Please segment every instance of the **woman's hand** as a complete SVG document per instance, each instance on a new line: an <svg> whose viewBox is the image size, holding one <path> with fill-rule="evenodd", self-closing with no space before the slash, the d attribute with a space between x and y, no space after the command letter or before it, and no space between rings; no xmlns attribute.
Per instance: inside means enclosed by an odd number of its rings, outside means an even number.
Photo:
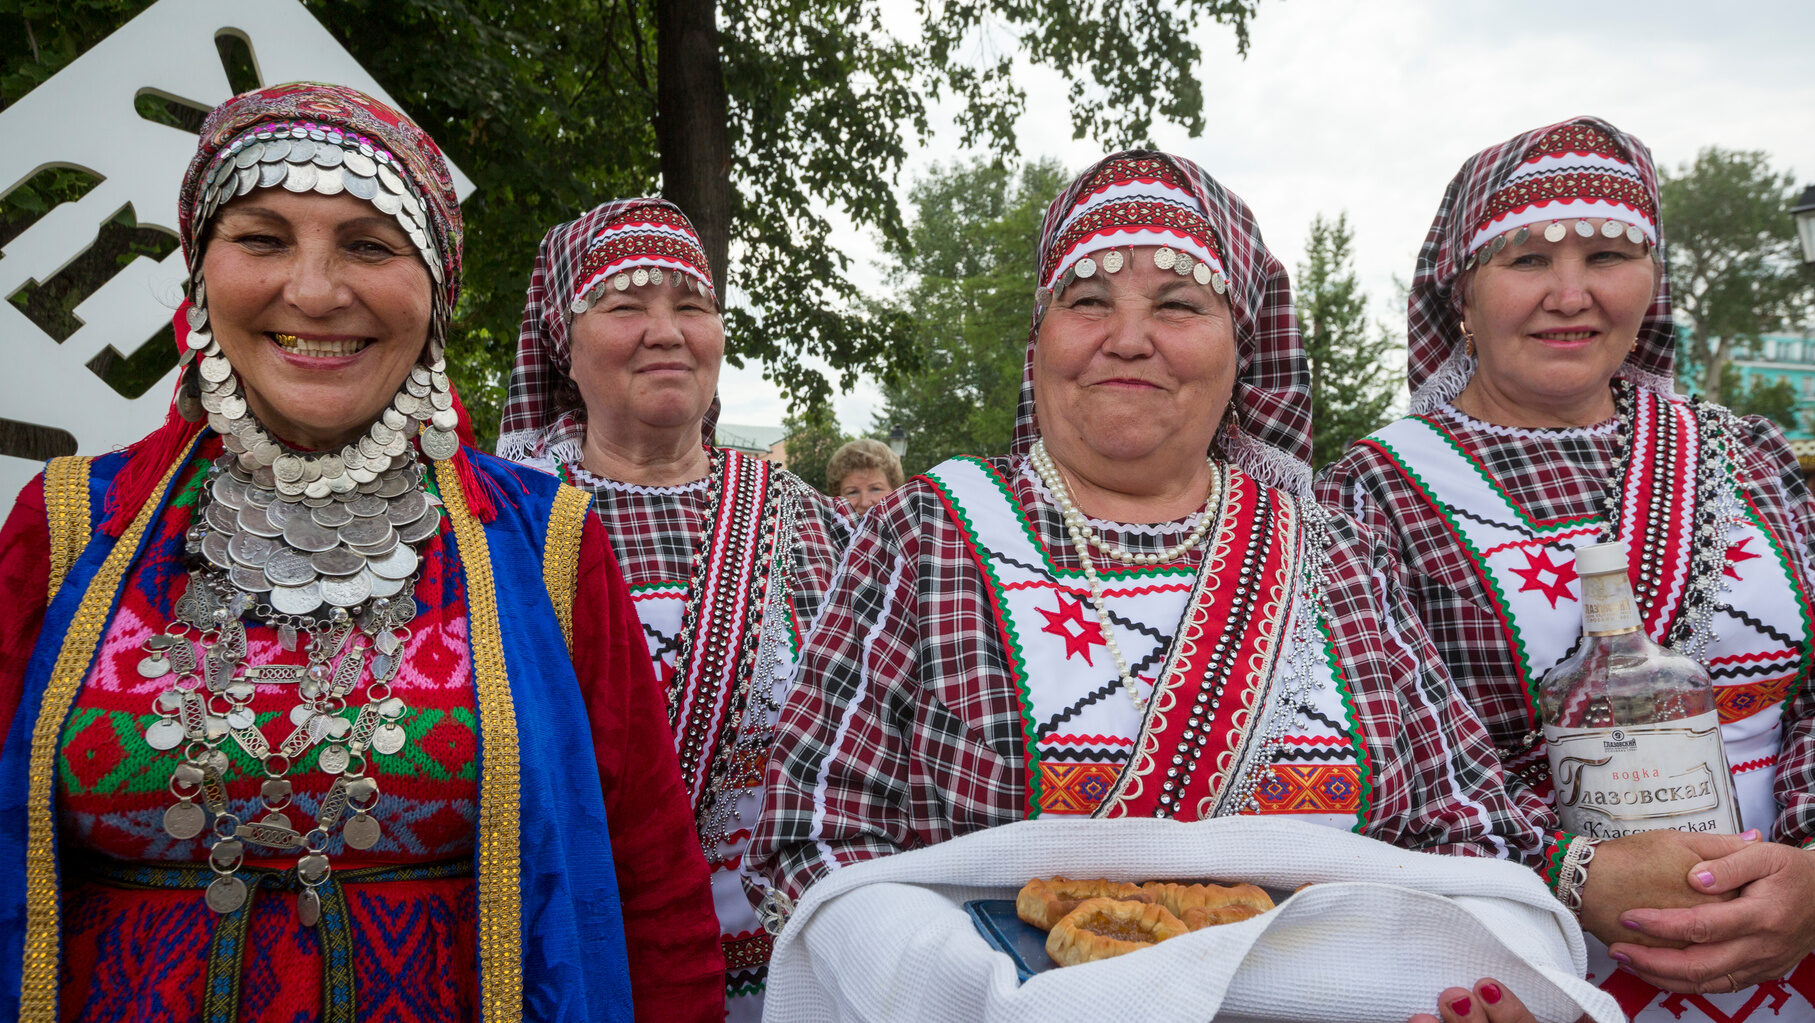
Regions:
<svg viewBox="0 0 1815 1023"><path fill-rule="evenodd" d="M1609 952L1629 970L1656 987L1679 992L1728 992L1786 975L1815 945L1815 853L1774 842L1752 842L1729 853L1695 863L1686 876L1690 888L1732 900L1680 909L1630 909L1618 917L1628 934L1688 947L1656 948L1634 943L1633 937L1610 946Z"/></svg>
<svg viewBox="0 0 1815 1023"><path fill-rule="evenodd" d="M1742 837L1692 834L1665 829L1605 841L1597 847L1582 895L1581 926L1605 943L1626 942L1682 948L1683 941L1641 934L1621 924L1624 915L1637 910L1674 910L1731 899L1735 896L1685 882L1703 862L1742 849L1749 843Z"/></svg>
<svg viewBox="0 0 1815 1023"><path fill-rule="evenodd" d="M1454 1023L1536 1023L1535 1017L1512 992L1490 978L1483 978L1476 983L1472 990L1460 987L1447 988L1438 997L1440 1017L1429 1014L1416 1014L1407 1023Z"/></svg>

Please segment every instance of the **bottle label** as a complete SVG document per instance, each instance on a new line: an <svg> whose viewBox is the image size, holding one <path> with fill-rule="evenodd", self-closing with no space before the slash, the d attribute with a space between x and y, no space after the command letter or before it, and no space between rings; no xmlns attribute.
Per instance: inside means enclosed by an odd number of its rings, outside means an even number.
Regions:
<svg viewBox="0 0 1815 1023"><path fill-rule="evenodd" d="M1582 595L1583 630L1589 635L1623 633L1638 629L1641 624L1627 576L1617 573L1585 575L1581 577Z"/></svg>
<svg viewBox="0 0 1815 1023"><path fill-rule="evenodd" d="M1611 838L1660 829L1733 834L1740 830L1737 806L1722 744L1717 711L1710 712L1664 723L1595 728L1544 728L1559 818L1564 829L1595 838Z"/></svg>

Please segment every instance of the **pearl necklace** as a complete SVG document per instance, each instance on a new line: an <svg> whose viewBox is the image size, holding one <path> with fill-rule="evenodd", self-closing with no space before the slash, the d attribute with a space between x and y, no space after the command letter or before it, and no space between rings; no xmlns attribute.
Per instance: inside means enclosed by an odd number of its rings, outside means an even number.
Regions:
<svg viewBox="0 0 1815 1023"><path fill-rule="evenodd" d="M1105 601L1103 582L1088 550L1093 546L1123 565L1149 565L1172 563L1202 543L1214 519L1213 511L1223 487L1222 472L1213 459L1206 460L1212 475L1211 485L1198 523L1184 540L1160 553L1139 553L1105 544L1074 504L1061 474L1047 452L1043 439L1036 441L1030 452L1031 462L1037 476L1050 492L1065 524L1082 567L1106 647L1111 655L1125 691L1137 711L1145 713L1148 698L1141 696L1124 654L1115 636Z"/></svg>

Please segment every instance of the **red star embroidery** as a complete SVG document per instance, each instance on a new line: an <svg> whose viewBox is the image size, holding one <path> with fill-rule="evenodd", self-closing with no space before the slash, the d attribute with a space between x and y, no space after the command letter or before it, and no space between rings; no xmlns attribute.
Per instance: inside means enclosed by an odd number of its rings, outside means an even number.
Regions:
<svg viewBox="0 0 1815 1023"><path fill-rule="evenodd" d="M1094 666L1089 648L1093 645L1107 645L1103 636L1100 622L1085 620L1082 602L1070 600L1058 594L1059 607L1055 610L1035 609L1047 619L1047 625L1040 631L1062 637L1066 646L1066 660L1081 653L1087 664ZM1075 631L1070 627L1073 623L1076 627Z"/></svg>
<svg viewBox="0 0 1815 1023"><path fill-rule="evenodd" d="M1729 545L1726 551L1726 559L1728 563L1723 569L1723 574L1736 580L1741 578L1735 567L1738 563L1759 558L1760 555L1746 551L1745 549L1753 537L1747 537L1738 543Z"/></svg>
<svg viewBox="0 0 1815 1023"><path fill-rule="evenodd" d="M1547 598L1554 609L1560 597L1575 601L1579 599L1568 589L1567 585L1578 577L1573 562L1557 565L1551 562L1547 550L1541 548L1535 552L1527 552L1528 564L1526 568L1514 568L1513 572L1525 580L1525 585L1521 586L1519 592L1537 590ZM1546 573L1551 577L1549 581L1545 580Z"/></svg>

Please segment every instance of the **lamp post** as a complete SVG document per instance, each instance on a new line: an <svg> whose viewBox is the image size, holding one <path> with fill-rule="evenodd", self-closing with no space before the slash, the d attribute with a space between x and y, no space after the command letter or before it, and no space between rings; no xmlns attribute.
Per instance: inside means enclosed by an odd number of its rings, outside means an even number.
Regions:
<svg viewBox="0 0 1815 1023"><path fill-rule="evenodd" d="M891 425L887 440L887 446L898 459L905 456L907 449L907 440L905 430L901 425Z"/></svg>
<svg viewBox="0 0 1815 1023"><path fill-rule="evenodd" d="M1815 184L1806 188L1791 211L1795 224L1805 263L1815 264Z"/></svg>

